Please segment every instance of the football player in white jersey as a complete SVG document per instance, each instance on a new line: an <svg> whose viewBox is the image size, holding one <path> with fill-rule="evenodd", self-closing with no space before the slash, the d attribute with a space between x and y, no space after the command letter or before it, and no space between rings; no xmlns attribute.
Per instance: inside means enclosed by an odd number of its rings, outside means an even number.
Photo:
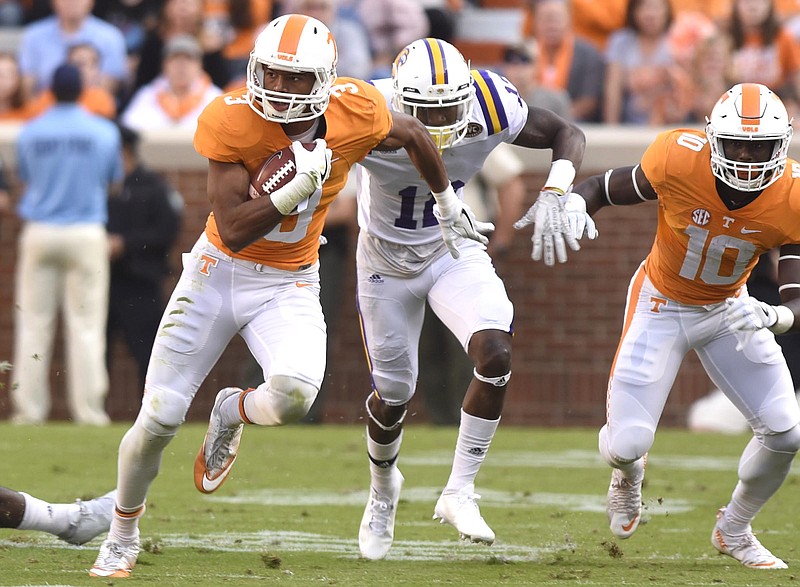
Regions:
<svg viewBox="0 0 800 587"><path fill-rule="evenodd" d="M398 468L403 422L418 376L418 347L426 300L440 319L458 339L476 368L465 396L451 475L434 509L434 518L454 526L465 540L492 544L496 536L482 517L476 502L475 479L498 425L511 370L512 304L483 244L452 233L442 241L438 219L443 204L435 200L404 151L371 152L356 170L360 233L357 250L358 305L373 388L367 399L367 444L371 476L370 495L359 530L360 555L368 559L383 559L392 545L396 512L403 478ZM456 47L435 38L417 40L403 49L394 61L392 78L373 81L395 111L409 113L424 122L440 149L452 184L459 197L466 182L479 171L488 154L502 142L538 149L553 149L551 173L529 215L535 218L537 232L554 225L556 237L547 243L535 238L534 256L552 264L554 252L563 263L567 244L577 251L577 240L565 227L569 219L559 197L568 192L584 154L585 138L580 129L547 110L528 107L508 80L490 71L472 71ZM480 222L465 208L480 232L492 226ZM584 217L585 210L572 213Z"/></svg>

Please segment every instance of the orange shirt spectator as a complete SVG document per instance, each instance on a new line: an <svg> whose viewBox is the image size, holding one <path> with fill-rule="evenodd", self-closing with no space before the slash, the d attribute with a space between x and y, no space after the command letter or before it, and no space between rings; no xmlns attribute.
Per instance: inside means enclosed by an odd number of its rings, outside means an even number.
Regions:
<svg viewBox="0 0 800 587"><path fill-rule="evenodd" d="M78 104L91 113L113 120L116 115L116 103L113 97L106 91L101 88L93 87L88 87L83 90L78 99ZM56 102L55 97L50 89L43 92L36 98L30 106L30 110L33 116L37 116L53 106Z"/></svg>
<svg viewBox="0 0 800 587"><path fill-rule="evenodd" d="M113 120L116 116L117 110L115 97L103 85L100 63L101 56L97 48L92 43L80 43L69 47L67 61L77 66L81 74L83 89L78 99L78 104L91 113ZM48 89L40 94L34 101L31 107L37 116L55 104L56 100L52 91Z"/></svg>
<svg viewBox="0 0 800 587"><path fill-rule="evenodd" d="M603 90L605 63L601 54L591 43L575 35L571 21L571 16L568 4L563 0L538 0L535 5L535 23L534 36L538 43L539 64L537 70L537 81L540 86L554 90L566 90L570 96L571 106L571 118L576 121L598 122L598 116Z"/></svg>

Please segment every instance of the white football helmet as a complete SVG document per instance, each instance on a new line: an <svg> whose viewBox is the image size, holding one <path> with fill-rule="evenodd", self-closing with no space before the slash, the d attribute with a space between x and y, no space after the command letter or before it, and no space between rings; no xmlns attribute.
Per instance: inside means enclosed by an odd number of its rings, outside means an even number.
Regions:
<svg viewBox="0 0 800 587"><path fill-rule="evenodd" d="M785 169L789 146L793 131L787 111L780 98L764 85L753 83L736 84L719 99L707 120L706 132L711 150L711 165L714 175L732 188L742 191L757 191L766 188L781 177ZM766 162L739 162L725 155L725 140L750 141L775 141L771 157Z"/></svg>
<svg viewBox="0 0 800 587"><path fill-rule="evenodd" d="M322 22L308 16L297 14L288 14L271 21L258 36L249 58L247 69L247 101L254 111L267 120L283 123L311 120L322 115L328 106L332 86L336 78L337 49L332 33ZM264 67L278 70L301 73L312 73L317 77L310 94L296 94L272 91L264 88ZM275 109L270 102L288 104L288 108L284 110Z"/></svg>
<svg viewBox="0 0 800 587"><path fill-rule="evenodd" d="M467 131L468 122L474 99L474 91L469 65L461 54L453 45L435 38L425 38L413 42L400 52L393 63L392 72L393 87L392 102L395 109L413 116L424 122L439 149L449 148L463 139ZM435 109L446 109L446 120L441 124L430 124L436 122Z"/></svg>

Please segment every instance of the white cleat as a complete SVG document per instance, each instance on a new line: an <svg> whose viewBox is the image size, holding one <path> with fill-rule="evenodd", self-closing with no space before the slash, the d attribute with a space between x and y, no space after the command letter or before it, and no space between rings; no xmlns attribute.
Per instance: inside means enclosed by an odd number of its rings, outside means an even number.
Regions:
<svg viewBox="0 0 800 587"><path fill-rule="evenodd" d="M113 541L106 539L102 544L99 553L95 562L89 573L90 577L118 578L126 578L130 577L131 572L136 563L140 549L139 539L137 535L137 539L131 543L122 543Z"/></svg>
<svg viewBox="0 0 800 587"><path fill-rule="evenodd" d="M363 515L359 531L359 548L362 557L371 560L380 560L386 556L393 542L395 519L400 493L404 478L398 468L394 467L392 475L390 492L381 495L371 486L369 500Z"/></svg>
<svg viewBox="0 0 800 587"><path fill-rule="evenodd" d="M782 560L773 555L770 551L761 544L750 529L743 535L732 535L724 531L726 507L722 507L717 513L717 521L711 536L711 543L720 553L730 556L749 568L758 569L787 569L788 565Z"/></svg>
<svg viewBox="0 0 800 587"><path fill-rule="evenodd" d="M610 530L616 536L622 539L628 539L636 530L641 520L642 502L642 484L644 477L644 458L637 461L640 465L640 471L631 479L626 478L620 469L613 469L607 496L607 512Z"/></svg>
<svg viewBox="0 0 800 587"><path fill-rule="evenodd" d="M474 484L469 484L457 492L444 492L439 498L435 507L433 519L439 519L441 524L450 524L459 531L462 540L491 545L495 540L495 534L487 524L481 515L476 501L481 497L474 492Z"/></svg>
<svg viewBox="0 0 800 587"><path fill-rule="evenodd" d="M233 395L241 394L244 390L234 387L227 387L218 392L211 412L208 429L202 445L195 460L194 469L194 479L196 488L203 493L212 493L218 489L227 478L237 457L239 447L244 424L240 424L231 428L221 425L220 407L224 400Z"/></svg>
<svg viewBox="0 0 800 587"><path fill-rule="evenodd" d="M70 526L64 533L57 535L61 539L71 544L80 545L85 544L101 534L109 530L115 505L116 489L102 496L85 502L80 499L76 500L77 509L74 514L70 515Z"/></svg>

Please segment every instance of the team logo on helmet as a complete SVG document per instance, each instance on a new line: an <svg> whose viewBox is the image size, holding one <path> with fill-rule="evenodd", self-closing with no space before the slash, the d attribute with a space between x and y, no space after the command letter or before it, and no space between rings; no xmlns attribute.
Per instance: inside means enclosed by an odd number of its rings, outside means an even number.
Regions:
<svg viewBox="0 0 800 587"><path fill-rule="evenodd" d="M473 138L480 135L483 132L484 128L481 124L474 122L470 122L467 127L465 138Z"/></svg>

